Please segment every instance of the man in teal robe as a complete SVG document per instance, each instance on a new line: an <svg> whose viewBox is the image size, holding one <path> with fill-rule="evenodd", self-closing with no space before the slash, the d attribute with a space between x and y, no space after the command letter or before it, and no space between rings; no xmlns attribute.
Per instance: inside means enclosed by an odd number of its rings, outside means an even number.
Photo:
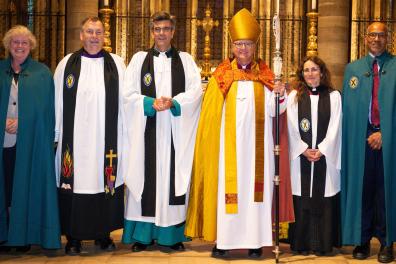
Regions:
<svg viewBox="0 0 396 264"><path fill-rule="evenodd" d="M54 130L55 124L54 101L54 85L51 71L44 65L34 60L29 56L21 65L18 81L18 126L15 165L10 211L6 205L5 198L3 150L0 151L0 243L6 242L2 245L14 247L28 246L32 244L40 245L44 248L53 249L61 247L57 191L54 164ZM0 62L0 141L2 145L4 141L5 128L13 73L11 66L12 58Z"/></svg>
<svg viewBox="0 0 396 264"><path fill-rule="evenodd" d="M343 245L357 245L353 252L353 257L357 259L366 259L370 254L370 241L372 237L377 237L381 244L381 248L378 254L378 261L385 263L393 261L393 243L396 239L396 154L396 140L395 136L396 126L396 57L386 51L388 31L384 23L374 22L367 29L365 40L369 51L368 55L348 65L345 72L343 87L343 115L342 168L342 229ZM377 109L377 115L373 112Z"/></svg>

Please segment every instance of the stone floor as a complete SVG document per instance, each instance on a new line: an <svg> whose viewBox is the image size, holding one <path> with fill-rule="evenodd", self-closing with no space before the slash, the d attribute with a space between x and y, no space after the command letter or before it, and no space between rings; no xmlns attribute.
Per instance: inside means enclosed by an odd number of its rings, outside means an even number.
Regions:
<svg viewBox="0 0 396 264"><path fill-rule="evenodd" d="M104 263L119 264L128 263L149 264L147 263L160 264L166 264L170 263L181 264L189 264L236 263L240 264L251 263L275 263L274 255L272 253L272 248L264 248L263 258L256 260L247 259L247 250L236 250L231 252L229 258L225 259L214 259L210 255L213 244L203 242L199 240L195 240L185 244L186 248L185 252L170 252L166 248L158 246L153 246L149 251L134 253L130 251L130 245L125 245L120 243L121 235L121 231L117 231L112 234L118 248L115 252L102 252L94 246L93 241L83 241L83 253L79 256L65 256L63 250L49 251L44 251L37 247L33 247L28 253L22 254L13 253L0 255L0 263L33 263L31 264L40 263L52 264L77 263L85 264ZM291 253L287 244L281 244L280 249L284 252L280 257L280 263L311 264L309 263L330 264L337 263L342 264L357 263L361 264L372 263L377 263L377 256L379 245L376 240L372 242L372 254L370 258L364 261L354 260L351 255L353 247L344 247L336 252L335 256L323 257L318 257L314 255L304 256L295 256Z"/></svg>

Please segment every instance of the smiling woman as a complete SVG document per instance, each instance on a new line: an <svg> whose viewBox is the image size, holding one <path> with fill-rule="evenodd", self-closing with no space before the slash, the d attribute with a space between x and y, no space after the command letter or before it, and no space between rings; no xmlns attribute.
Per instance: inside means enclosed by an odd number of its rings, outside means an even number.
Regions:
<svg viewBox="0 0 396 264"><path fill-rule="evenodd" d="M30 52L36 45L36 39L29 29L18 24L5 34L3 41L6 50L9 55L8 59L0 62L0 132L0 142L4 143L0 155L0 241L2 250L10 250L15 247L17 251L28 251L31 244L38 244L45 248L60 248L60 232L55 179L53 142L54 132L54 85L51 73L45 65L31 59Z"/></svg>
<svg viewBox="0 0 396 264"><path fill-rule="evenodd" d="M291 250L298 254L307 255L311 252L317 255L331 254L333 247L340 247L340 207L340 193L341 121L341 94L332 87L330 73L325 63L318 57L314 56L304 58L297 69L297 83L295 88L287 97L287 111L291 176L295 222L290 224L289 235Z"/></svg>
<svg viewBox="0 0 396 264"><path fill-rule="evenodd" d="M4 46L6 50L8 50L12 58L12 62L13 62L12 66L15 71L19 72L20 68L20 64L24 62L30 53L30 51L36 47L36 39L34 35L25 27L20 25L17 25L8 31L5 35L3 41Z"/></svg>

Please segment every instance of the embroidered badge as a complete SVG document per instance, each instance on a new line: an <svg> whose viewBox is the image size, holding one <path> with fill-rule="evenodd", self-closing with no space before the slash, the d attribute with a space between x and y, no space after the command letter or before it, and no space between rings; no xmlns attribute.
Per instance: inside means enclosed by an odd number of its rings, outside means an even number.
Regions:
<svg viewBox="0 0 396 264"><path fill-rule="evenodd" d="M308 119L304 118L303 118L300 123L300 127L303 132L305 132L309 131L310 127L310 123Z"/></svg>
<svg viewBox="0 0 396 264"><path fill-rule="evenodd" d="M350 80L349 81L349 85L351 89L354 89L358 86L359 82L358 78L356 76L352 76Z"/></svg>
<svg viewBox="0 0 396 264"><path fill-rule="evenodd" d="M115 181L116 177L115 177L114 173L116 169L115 166L113 168L113 159L117 158L117 154L115 153L113 153L113 149L112 148L109 152L109 154L106 154L106 158L109 159L109 166L106 166L105 169L106 181L105 192L107 193L111 193L111 195L114 195L115 191Z"/></svg>
<svg viewBox="0 0 396 264"><path fill-rule="evenodd" d="M73 87L75 80L75 78L73 74L69 74L66 79L66 87L69 88L69 89Z"/></svg>
<svg viewBox="0 0 396 264"><path fill-rule="evenodd" d="M66 150L63 154L62 169L62 176L66 178L70 178L72 176L73 168L73 163L72 158L70 154L70 150L68 146L66 146Z"/></svg>
<svg viewBox="0 0 396 264"><path fill-rule="evenodd" d="M226 193L225 196L225 203L228 204L237 204L238 202L238 194L234 193Z"/></svg>
<svg viewBox="0 0 396 264"><path fill-rule="evenodd" d="M146 73L143 78L143 81L144 83L147 87L150 86L150 85L152 81L152 77L150 73Z"/></svg>

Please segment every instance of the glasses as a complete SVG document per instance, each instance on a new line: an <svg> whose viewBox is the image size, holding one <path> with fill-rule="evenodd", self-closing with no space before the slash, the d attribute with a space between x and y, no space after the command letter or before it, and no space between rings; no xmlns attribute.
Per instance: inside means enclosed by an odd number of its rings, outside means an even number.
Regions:
<svg viewBox="0 0 396 264"><path fill-rule="evenodd" d="M312 73L316 73L320 71L320 68L316 67L311 67L313 68L304 68L303 71L304 74Z"/></svg>
<svg viewBox="0 0 396 264"><path fill-rule="evenodd" d="M250 48L254 46L255 43L253 42L236 42L232 43L234 44L236 48L241 49L247 47L245 48Z"/></svg>
<svg viewBox="0 0 396 264"><path fill-rule="evenodd" d="M384 32L369 32L371 33L367 33L367 37L371 40L375 40L378 36L378 39L382 39L386 38L386 33Z"/></svg>
<svg viewBox="0 0 396 264"><path fill-rule="evenodd" d="M92 35L96 34L96 36L100 36L103 35L103 31L99 30L96 31L91 29L87 29L86 31L85 29L85 33L91 36L94 36Z"/></svg>
<svg viewBox="0 0 396 264"><path fill-rule="evenodd" d="M26 46L30 45L30 42L29 41L19 40L12 40L12 44L16 46L28 47Z"/></svg>
<svg viewBox="0 0 396 264"><path fill-rule="evenodd" d="M161 33L161 31L165 33L168 33L172 31L172 27L154 27L153 29L154 33L158 33L157 34Z"/></svg>

